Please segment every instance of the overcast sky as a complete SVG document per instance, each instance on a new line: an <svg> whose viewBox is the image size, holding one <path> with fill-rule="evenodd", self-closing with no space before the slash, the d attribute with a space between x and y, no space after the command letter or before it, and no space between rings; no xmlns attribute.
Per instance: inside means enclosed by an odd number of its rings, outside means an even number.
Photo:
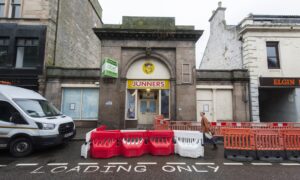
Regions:
<svg viewBox="0 0 300 180"><path fill-rule="evenodd" d="M198 42L197 47L196 61L198 67L202 57L209 35L209 23L208 21L212 13L212 10L217 9L219 0L99 0L100 3L103 9L103 22L106 24L120 24L122 21L122 16L153 16L176 17L176 25L194 25L198 29L204 30L204 34ZM226 13L226 18L227 24L235 25L238 23L250 13L257 14L287 15L300 15L300 0L222 0L223 6L227 8Z"/></svg>

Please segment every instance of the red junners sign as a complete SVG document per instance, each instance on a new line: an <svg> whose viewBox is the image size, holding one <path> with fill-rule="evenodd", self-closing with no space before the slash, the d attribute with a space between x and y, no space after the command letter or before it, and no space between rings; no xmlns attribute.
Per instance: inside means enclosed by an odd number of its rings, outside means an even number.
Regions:
<svg viewBox="0 0 300 180"><path fill-rule="evenodd" d="M12 83L7 81L0 81L0 85L12 85Z"/></svg>
<svg viewBox="0 0 300 180"><path fill-rule="evenodd" d="M260 86L264 86L279 87L300 87L300 78L260 78Z"/></svg>

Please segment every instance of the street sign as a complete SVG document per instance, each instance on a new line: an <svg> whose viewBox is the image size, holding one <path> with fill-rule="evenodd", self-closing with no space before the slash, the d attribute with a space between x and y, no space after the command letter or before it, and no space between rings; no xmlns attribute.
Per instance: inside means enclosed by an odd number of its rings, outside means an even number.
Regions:
<svg viewBox="0 0 300 180"><path fill-rule="evenodd" d="M118 64L117 60L115 60L111 58L105 58L102 63L102 74L101 72L102 77L114 78L118 78Z"/></svg>

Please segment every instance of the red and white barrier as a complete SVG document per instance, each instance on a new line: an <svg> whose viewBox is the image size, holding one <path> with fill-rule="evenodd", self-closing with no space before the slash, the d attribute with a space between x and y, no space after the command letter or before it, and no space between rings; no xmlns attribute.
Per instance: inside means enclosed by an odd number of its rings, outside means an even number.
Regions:
<svg viewBox="0 0 300 180"><path fill-rule="evenodd" d="M150 154L158 156L164 156L171 155L175 153L185 157L190 157L195 158L204 156L203 139L203 134L199 132L195 131L176 131L174 136L174 131L170 130L107 130L99 129L99 128L91 131L86 134L86 142L82 145L81 150L81 157L87 158L89 155L94 158L109 158L121 155L125 157L137 157L141 156L145 154ZM174 139L176 139L176 144L174 143ZM176 145L176 151L174 150Z"/></svg>

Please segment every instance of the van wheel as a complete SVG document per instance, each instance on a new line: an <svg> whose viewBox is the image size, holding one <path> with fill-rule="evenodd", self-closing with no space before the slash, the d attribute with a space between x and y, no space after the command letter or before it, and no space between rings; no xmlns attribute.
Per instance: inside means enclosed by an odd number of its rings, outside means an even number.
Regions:
<svg viewBox="0 0 300 180"><path fill-rule="evenodd" d="M17 157L23 157L29 155L33 150L32 142L27 138L18 138L16 139L15 139L11 142L9 148L10 146L10 152L12 156Z"/></svg>

